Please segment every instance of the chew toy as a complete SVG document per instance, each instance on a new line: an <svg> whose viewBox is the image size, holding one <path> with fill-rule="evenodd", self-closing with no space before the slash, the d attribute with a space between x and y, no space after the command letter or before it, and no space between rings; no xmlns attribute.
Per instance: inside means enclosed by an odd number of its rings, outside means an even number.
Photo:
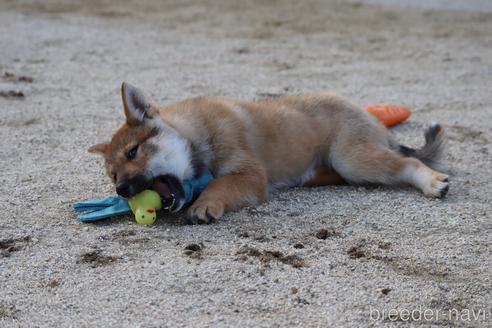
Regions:
<svg viewBox="0 0 492 328"><path fill-rule="evenodd" d="M156 211L162 209L162 204L160 195L155 190L145 190L138 194L130 200L126 200L118 196L108 196L99 200L93 200L75 203L73 207L76 212L86 212L76 217L77 220L83 222L90 222L117 216L132 213L134 214L137 223L146 225L154 223L157 216ZM208 172L195 179L183 181L184 201L184 208L192 204L193 202L213 179L213 176ZM169 209L172 205L163 209Z"/></svg>
<svg viewBox="0 0 492 328"><path fill-rule="evenodd" d="M405 106L397 105L371 105L366 108L366 111L371 114L375 117L383 124L387 127L391 127L399 124L405 121L411 114L411 110Z"/></svg>
<svg viewBox="0 0 492 328"><path fill-rule="evenodd" d="M140 224L148 225L154 223L156 219L156 211L162 208L161 198L157 192L152 190L145 190L138 194L130 200L128 202L130 206L132 212L134 213L136 222Z"/></svg>

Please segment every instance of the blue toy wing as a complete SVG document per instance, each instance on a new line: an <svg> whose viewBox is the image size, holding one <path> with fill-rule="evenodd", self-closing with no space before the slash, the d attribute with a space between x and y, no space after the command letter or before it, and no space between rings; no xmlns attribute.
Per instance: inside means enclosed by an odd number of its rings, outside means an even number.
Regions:
<svg viewBox="0 0 492 328"><path fill-rule="evenodd" d="M120 202L121 198L117 196L108 196L104 198L97 200L91 200L80 202L75 203L73 206L74 210L78 212L93 211L106 208L114 205Z"/></svg>
<svg viewBox="0 0 492 328"><path fill-rule="evenodd" d="M183 186L185 197L185 206L189 206L192 202L198 198L198 197L203 191L207 186L214 178L210 172L207 172L199 177L192 180L184 180Z"/></svg>
<svg viewBox="0 0 492 328"><path fill-rule="evenodd" d="M77 216L76 220L83 222L88 222L95 221L107 218L125 214L131 213L130 207L127 201L119 197L115 196L109 196L99 200L93 200L74 204L75 211L82 212L89 212Z"/></svg>

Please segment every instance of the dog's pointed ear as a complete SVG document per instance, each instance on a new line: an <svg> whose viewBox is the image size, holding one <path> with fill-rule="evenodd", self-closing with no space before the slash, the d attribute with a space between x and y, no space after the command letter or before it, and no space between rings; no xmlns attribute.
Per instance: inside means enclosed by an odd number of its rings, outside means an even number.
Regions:
<svg viewBox="0 0 492 328"><path fill-rule="evenodd" d="M121 91L125 114L127 121L128 125L137 125L141 123L146 119L151 119L154 113L152 103L141 90L128 83L123 82L121 87Z"/></svg>
<svg viewBox="0 0 492 328"><path fill-rule="evenodd" d="M91 146L88 150L88 152L93 153L101 154L102 156L106 156L107 152L108 154L110 143L108 142L104 142Z"/></svg>

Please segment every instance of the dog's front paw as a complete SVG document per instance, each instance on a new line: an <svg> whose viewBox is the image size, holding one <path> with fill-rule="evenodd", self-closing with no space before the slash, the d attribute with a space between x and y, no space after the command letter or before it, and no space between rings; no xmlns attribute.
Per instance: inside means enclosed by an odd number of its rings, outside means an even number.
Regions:
<svg viewBox="0 0 492 328"><path fill-rule="evenodd" d="M212 222L219 218L224 214L225 206L222 202L218 201L214 201L209 199L199 199L187 210L187 222L190 224L207 224Z"/></svg>

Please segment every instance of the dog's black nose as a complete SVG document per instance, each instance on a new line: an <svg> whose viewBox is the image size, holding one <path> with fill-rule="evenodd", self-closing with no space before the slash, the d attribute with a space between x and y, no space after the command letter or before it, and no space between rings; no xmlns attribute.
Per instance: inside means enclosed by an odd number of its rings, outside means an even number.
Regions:
<svg viewBox="0 0 492 328"><path fill-rule="evenodd" d="M130 185L128 180L125 180L121 182L116 186L116 191L118 195L125 198L129 198L130 194Z"/></svg>

